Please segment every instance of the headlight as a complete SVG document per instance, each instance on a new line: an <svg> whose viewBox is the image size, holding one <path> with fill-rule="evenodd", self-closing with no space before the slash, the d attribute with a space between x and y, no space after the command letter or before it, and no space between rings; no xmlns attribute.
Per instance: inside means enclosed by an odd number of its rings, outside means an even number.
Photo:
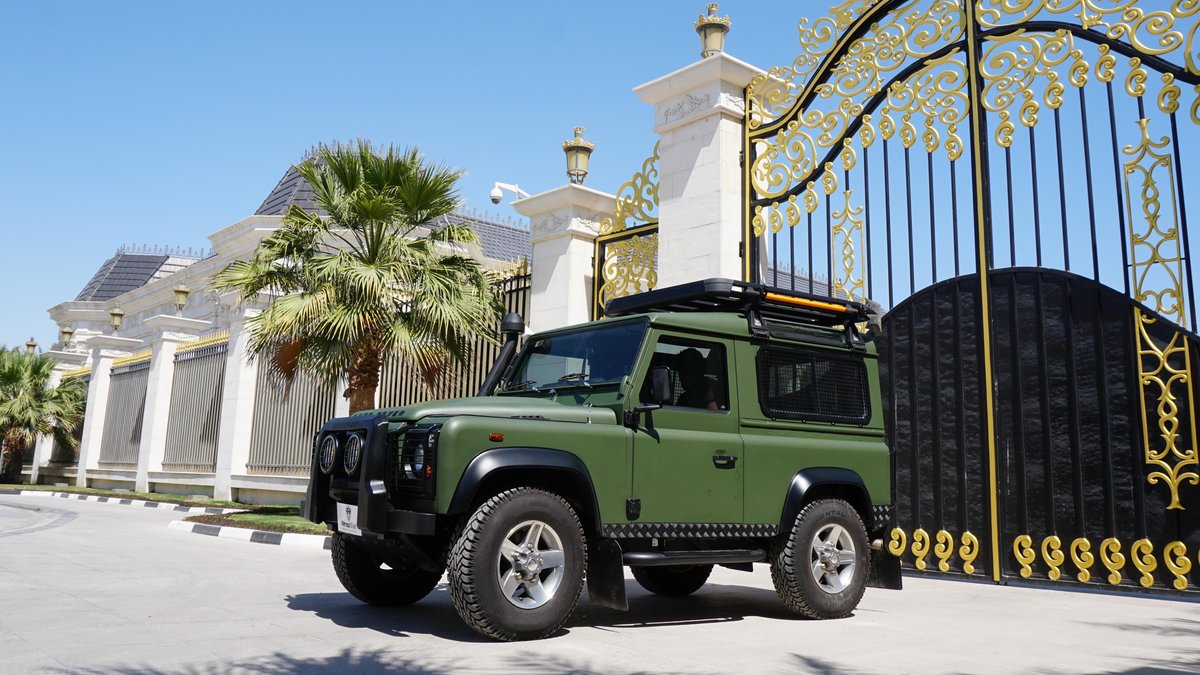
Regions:
<svg viewBox="0 0 1200 675"><path fill-rule="evenodd" d="M333 472L338 446L337 440L334 435L330 434L321 443L319 454L319 466L322 472L328 475Z"/></svg>
<svg viewBox="0 0 1200 675"><path fill-rule="evenodd" d="M418 478L419 474L416 468L419 461L423 466L425 454L425 447L424 443L418 443L409 455L404 458L404 472L406 478L412 480Z"/></svg>
<svg viewBox="0 0 1200 675"><path fill-rule="evenodd" d="M361 459L364 442L361 434L355 433L350 435L346 442L343 457L343 466L346 473L352 475L358 468Z"/></svg>

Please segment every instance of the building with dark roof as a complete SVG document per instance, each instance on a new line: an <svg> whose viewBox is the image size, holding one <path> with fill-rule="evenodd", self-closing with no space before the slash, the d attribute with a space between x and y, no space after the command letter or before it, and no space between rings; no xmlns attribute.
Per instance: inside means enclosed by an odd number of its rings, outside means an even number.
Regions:
<svg viewBox="0 0 1200 675"><path fill-rule="evenodd" d="M480 253L483 258L494 261L514 262L529 259L532 252L528 227L511 219L500 220L486 213L457 211L428 225L434 230L447 222L457 222L465 224L477 234L480 240ZM316 204L313 189L293 165L284 174L275 187L262 202L255 214L259 216L283 216L291 205L296 205L310 212L323 212Z"/></svg>
<svg viewBox="0 0 1200 675"><path fill-rule="evenodd" d="M112 257L105 261L76 297L75 301L86 301L103 302L143 286L153 280L163 278L195 263L201 257L177 251L158 253L149 253L147 249L138 249L120 248Z"/></svg>

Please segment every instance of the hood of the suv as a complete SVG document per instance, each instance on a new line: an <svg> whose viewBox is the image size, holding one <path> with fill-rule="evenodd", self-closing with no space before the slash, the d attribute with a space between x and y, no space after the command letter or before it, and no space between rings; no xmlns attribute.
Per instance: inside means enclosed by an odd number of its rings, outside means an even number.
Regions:
<svg viewBox="0 0 1200 675"><path fill-rule="evenodd" d="M589 407L561 404L547 399L506 396L489 396L435 401L398 408L393 408L357 413L373 415L383 414L393 421L416 421L430 417L475 416L538 419L551 421L616 424L616 415L611 409L604 407Z"/></svg>

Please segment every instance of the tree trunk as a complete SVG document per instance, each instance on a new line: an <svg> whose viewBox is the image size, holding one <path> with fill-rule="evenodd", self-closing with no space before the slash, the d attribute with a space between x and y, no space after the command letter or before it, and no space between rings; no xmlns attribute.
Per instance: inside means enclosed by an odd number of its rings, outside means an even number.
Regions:
<svg viewBox="0 0 1200 675"><path fill-rule="evenodd" d="M17 484L21 482L22 455L24 450L22 445L11 443L6 439L0 442L0 483L11 484Z"/></svg>
<svg viewBox="0 0 1200 675"><path fill-rule="evenodd" d="M364 410L369 410L375 408L375 397L379 382L381 360L378 350L371 348L364 348L355 355L350 369L348 373L348 387L343 395L349 399L349 408L351 414Z"/></svg>

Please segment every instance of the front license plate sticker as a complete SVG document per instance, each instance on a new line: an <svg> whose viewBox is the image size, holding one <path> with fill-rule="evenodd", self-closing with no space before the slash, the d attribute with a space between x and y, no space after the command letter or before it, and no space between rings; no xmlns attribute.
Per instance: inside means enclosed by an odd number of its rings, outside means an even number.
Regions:
<svg viewBox="0 0 1200 675"><path fill-rule="evenodd" d="M358 514L358 506L356 505L337 503L337 512L338 516L337 527L338 532L357 535L362 535L361 529L357 526Z"/></svg>

